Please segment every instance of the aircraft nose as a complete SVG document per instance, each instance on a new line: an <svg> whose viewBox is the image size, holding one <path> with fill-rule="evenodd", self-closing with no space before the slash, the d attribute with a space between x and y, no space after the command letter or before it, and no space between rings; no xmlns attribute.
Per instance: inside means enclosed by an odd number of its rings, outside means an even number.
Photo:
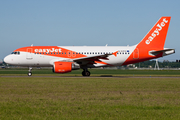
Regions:
<svg viewBox="0 0 180 120"><path fill-rule="evenodd" d="M7 56L4 58L4 62L8 64L10 63L10 58L11 57Z"/></svg>

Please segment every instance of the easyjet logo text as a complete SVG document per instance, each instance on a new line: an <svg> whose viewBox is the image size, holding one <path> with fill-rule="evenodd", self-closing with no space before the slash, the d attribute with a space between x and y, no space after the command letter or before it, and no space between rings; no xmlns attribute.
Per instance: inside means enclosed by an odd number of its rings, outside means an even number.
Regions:
<svg viewBox="0 0 180 120"><path fill-rule="evenodd" d="M36 49L33 51L38 52L47 52L45 53L54 52L61 52L61 49L58 49L53 48L49 49Z"/></svg>
<svg viewBox="0 0 180 120"><path fill-rule="evenodd" d="M151 35L152 36L149 36L147 40L145 42L147 45L151 43L151 40L152 42L154 38L160 34L160 32L166 24L168 21L168 19L167 21L165 17L162 22L159 24L157 24L156 28L157 27Z"/></svg>

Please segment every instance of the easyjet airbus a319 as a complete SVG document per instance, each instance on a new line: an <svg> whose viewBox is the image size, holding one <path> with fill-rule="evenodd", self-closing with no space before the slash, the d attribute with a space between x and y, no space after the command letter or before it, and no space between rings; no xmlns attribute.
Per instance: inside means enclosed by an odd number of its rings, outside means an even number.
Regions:
<svg viewBox="0 0 180 120"><path fill-rule="evenodd" d="M144 61L161 57L171 54L175 53L175 50L173 49L164 48L167 33L171 17L161 17L159 20L143 39L137 44L133 46L35 46L23 47L15 50L9 55L4 58L4 61L8 64L20 66L25 66L29 67L28 75L30 76L32 75L31 71L33 67L53 67L53 72L58 73L67 73L77 69L83 69L82 76L90 76L90 71L89 73L88 68L104 67L117 66L121 66L135 63Z"/></svg>

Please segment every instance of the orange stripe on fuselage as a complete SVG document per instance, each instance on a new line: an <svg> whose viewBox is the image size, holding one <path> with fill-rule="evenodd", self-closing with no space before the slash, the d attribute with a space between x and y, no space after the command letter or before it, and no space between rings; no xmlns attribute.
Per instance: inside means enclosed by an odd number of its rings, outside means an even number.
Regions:
<svg viewBox="0 0 180 120"><path fill-rule="evenodd" d="M20 48L15 50L14 53L15 51L28 52L30 48L33 54L34 53L44 55L56 57L60 57L72 59L84 57L88 57L86 55L80 54L74 51L69 50L61 47L55 46L34 46L30 47L26 47Z"/></svg>

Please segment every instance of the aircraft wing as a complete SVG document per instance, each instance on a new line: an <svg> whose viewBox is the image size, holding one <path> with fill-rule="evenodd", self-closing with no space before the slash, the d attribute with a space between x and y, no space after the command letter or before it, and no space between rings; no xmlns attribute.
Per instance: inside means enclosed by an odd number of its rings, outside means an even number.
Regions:
<svg viewBox="0 0 180 120"><path fill-rule="evenodd" d="M88 57L84 57L75 59L72 60L75 62L82 65L92 64L96 64L97 62L101 62L102 58L104 60L109 60L108 57L108 56L113 55L115 55L116 57L117 52L115 53L109 54L97 55Z"/></svg>

